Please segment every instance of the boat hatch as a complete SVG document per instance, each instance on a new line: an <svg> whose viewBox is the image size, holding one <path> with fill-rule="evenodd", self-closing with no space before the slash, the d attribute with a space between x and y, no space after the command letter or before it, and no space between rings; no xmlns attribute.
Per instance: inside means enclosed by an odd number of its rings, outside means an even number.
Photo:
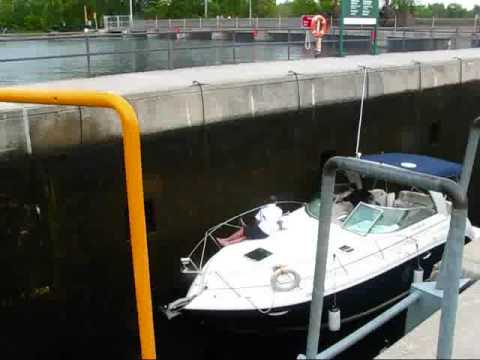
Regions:
<svg viewBox="0 0 480 360"><path fill-rule="evenodd" d="M354 248L351 247L347 245L342 245L344 246L339 247L339 249L345 252L349 253L354 251Z"/></svg>
<svg viewBox="0 0 480 360"><path fill-rule="evenodd" d="M258 248L245 254L246 257L253 260L258 261L260 261L269 256L273 254L269 251L265 249L261 248Z"/></svg>

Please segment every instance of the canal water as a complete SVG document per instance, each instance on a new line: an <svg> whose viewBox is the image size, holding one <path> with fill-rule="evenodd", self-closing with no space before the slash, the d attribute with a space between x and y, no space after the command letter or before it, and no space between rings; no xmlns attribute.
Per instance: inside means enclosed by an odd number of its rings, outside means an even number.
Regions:
<svg viewBox="0 0 480 360"><path fill-rule="evenodd" d="M11 62L0 62L0 86L41 82L52 80L79 78L102 75L167 69L170 62L171 68L179 68L206 65L228 64L235 63L309 58L313 57L312 50L307 50L304 45L304 35L295 33L290 46L278 42L287 40L281 38L268 42L254 42L249 33L239 33L235 44L229 40L192 40L188 39L170 40L157 37L135 36L97 36L86 38L71 37L73 38L22 41L0 40L0 60L37 57L77 55L86 53L88 48L91 54L89 62L86 56ZM432 41L420 39L413 39L406 42L396 41L390 49L380 49L381 52L393 51L443 49L448 45L445 40ZM345 49L348 55L371 53L369 36L346 37ZM324 43L321 56L334 56L338 54L337 43ZM337 40L336 36L326 36L327 40ZM171 48L169 61L168 47ZM108 54L115 51L119 54ZM414 40L415 44L409 44Z"/></svg>

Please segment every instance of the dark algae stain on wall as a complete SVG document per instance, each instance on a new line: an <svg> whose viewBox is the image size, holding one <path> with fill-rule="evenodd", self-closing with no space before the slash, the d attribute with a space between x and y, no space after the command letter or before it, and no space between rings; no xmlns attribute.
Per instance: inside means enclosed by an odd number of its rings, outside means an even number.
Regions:
<svg viewBox="0 0 480 360"><path fill-rule="evenodd" d="M137 333L121 143L83 147L39 158L18 158L0 162L0 353L3 358L76 358L95 357L135 359L138 353ZM186 255L209 227L244 210L267 201L272 193L285 200L307 200L319 187L322 163L331 155L354 155L359 103L353 102L264 117L259 117L173 131L142 138L144 184L154 308L183 295L187 284L179 273L179 257ZM364 153L399 151L431 155L462 162L470 123L480 113L479 82L372 99L366 101L360 151ZM168 323L161 314L156 313L159 356L238 359L248 356L274 354L280 357L293 358L305 348L305 332L231 335L180 318ZM356 349L371 357L398 333L398 326L391 325ZM474 170L469 200L471 220L480 224L479 172Z"/></svg>

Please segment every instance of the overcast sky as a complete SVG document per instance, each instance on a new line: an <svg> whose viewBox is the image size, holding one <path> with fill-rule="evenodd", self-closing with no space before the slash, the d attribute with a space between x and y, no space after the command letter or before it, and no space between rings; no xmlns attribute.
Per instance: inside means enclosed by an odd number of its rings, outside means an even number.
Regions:
<svg viewBox="0 0 480 360"><path fill-rule="evenodd" d="M417 5L418 4L439 3L445 3L443 4L447 5L451 3L456 3L460 4L465 8L470 9L468 10L472 9L475 4L479 4L480 6L480 0L416 0ZM288 0L276 0L277 4L280 3L287 1ZM380 4L384 4L382 0L380 0Z"/></svg>

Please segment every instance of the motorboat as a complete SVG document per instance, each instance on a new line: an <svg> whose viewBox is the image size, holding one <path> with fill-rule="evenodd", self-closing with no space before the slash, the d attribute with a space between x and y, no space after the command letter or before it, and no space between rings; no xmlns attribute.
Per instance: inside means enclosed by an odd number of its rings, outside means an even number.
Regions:
<svg viewBox="0 0 480 360"><path fill-rule="evenodd" d="M449 228L452 204L444 194L412 188L382 188L373 183L370 191L366 189L367 180L354 173L348 173L346 183L336 185L325 285L325 308L341 306L343 314L354 317L382 301L385 296L392 298L410 287L414 270L423 268L424 276L428 276L434 264L440 260ZM183 273L194 277L186 296L165 306L164 311L171 318L181 313L237 319L262 317L289 318L295 314L306 314L311 302L320 204L320 195L307 203L277 202L282 209L296 204L296 209L283 211L280 228L265 239L244 241L221 248L215 238L227 229L235 230L240 226L239 221L258 211L259 207L233 217L209 229L188 256L180 259ZM455 179L459 177L462 169L460 164L427 156L395 153L362 156L362 159L423 173ZM465 238L472 240L480 235L480 229L475 227L467 220ZM360 190L370 195L353 203L347 199ZM302 321L306 322L306 316L302 315Z"/></svg>

